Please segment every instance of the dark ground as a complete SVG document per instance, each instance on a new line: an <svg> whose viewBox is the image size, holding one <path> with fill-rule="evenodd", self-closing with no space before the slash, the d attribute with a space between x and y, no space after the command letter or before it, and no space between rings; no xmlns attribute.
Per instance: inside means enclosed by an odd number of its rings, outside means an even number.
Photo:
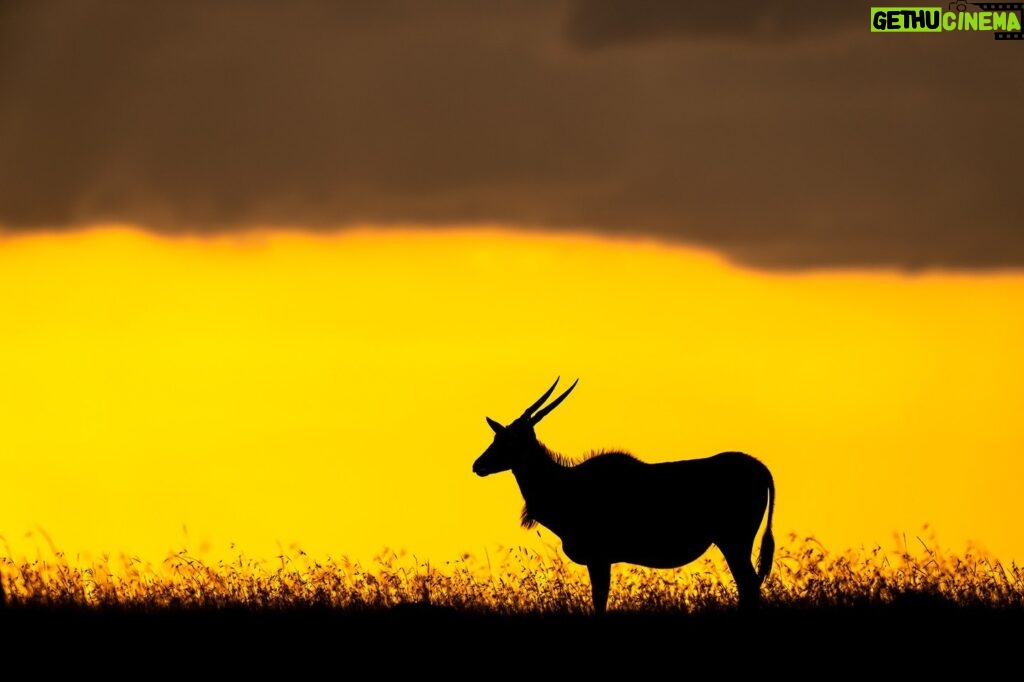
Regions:
<svg viewBox="0 0 1024 682"><path fill-rule="evenodd" d="M414 606L364 612L298 608L283 610L174 610L135 612L113 609L63 609L11 606L0 613L0 651L5 670L79 675L92 672L125 676L255 675L260 680L270 675L292 679L309 676L373 678L428 674L446 679L598 674L602 680L611 675L655 674L683 678L693 674L734 675L770 671L772 679L868 675L873 679L889 679L897 675L984 675L995 673L1016 677L1024 660L1024 609L962 608L938 602L837 609L765 608L751 615L729 611L695 614L610 613L600 620L588 615L506 616Z"/></svg>

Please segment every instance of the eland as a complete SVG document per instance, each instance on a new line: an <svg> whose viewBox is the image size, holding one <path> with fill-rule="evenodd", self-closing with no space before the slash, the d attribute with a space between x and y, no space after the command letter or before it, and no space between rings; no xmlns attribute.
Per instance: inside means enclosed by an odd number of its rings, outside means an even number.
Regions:
<svg viewBox="0 0 1024 682"><path fill-rule="evenodd" d="M724 452L704 458L648 464L623 451L597 452L576 463L548 449L538 439L533 428L568 396L578 383L578 379L547 406L542 407L559 382L557 378L548 390L508 426L486 417L494 435L493 441L473 464L473 472L482 477L511 470L525 502L520 521L525 529L540 524L560 538L565 556L588 569L595 614L606 612L612 565L620 562L660 569L675 568L695 561L714 545L721 551L735 580L741 609L758 605L761 587L772 567L775 543L772 531L775 491L773 476L763 462L742 452ZM765 523L756 568L751 560L755 539L763 519Z"/></svg>

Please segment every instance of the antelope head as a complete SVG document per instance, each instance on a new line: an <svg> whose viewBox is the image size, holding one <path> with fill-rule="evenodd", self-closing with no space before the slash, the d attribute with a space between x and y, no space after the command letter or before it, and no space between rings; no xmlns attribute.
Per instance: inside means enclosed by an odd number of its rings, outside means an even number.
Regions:
<svg viewBox="0 0 1024 682"><path fill-rule="evenodd" d="M525 456L539 446L534 430L535 425L563 401L578 383L578 378L572 385L549 404L538 411L557 386L559 379L557 378L550 388L515 420L506 426L488 417L485 419L494 432L494 440L481 456L477 458L473 465L473 472L482 477L512 469Z"/></svg>

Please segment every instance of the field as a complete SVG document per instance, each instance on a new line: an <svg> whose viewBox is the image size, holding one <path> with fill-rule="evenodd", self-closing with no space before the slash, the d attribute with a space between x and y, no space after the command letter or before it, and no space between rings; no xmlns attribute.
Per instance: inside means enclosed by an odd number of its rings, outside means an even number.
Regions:
<svg viewBox="0 0 1024 682"><path fill-rule="evenodd" d="M182 550L155 567L128 556L76 567L59 554L51 561L1 563L6 602L0 617L3 650L48 667L68 665L71 672L116 665L179 666L182 676L211 671L296 674L365 664L382 673L446 671L453 676L547 672L622 674L679 665L691 671L752 672L763 669L804 676L855 670L885 676L931 672L976 674L1019 665L1024 635L1024 571L971 551L946 553L916 537L898 552L872 548L831 553L811 538L791 538L777 549L773 572L764 585L764 606L755 613L738 613L729 572L714 554L682 570L657 571L620 564L615 567L608 615L598 620L591 615L587 573L554 550L544 555L520 547L506 550L501 556L463 556L438 566L398 552L383 553L367 567L344 560L315 560L299 550L266 563L245 558L208 564Z"/></svg>

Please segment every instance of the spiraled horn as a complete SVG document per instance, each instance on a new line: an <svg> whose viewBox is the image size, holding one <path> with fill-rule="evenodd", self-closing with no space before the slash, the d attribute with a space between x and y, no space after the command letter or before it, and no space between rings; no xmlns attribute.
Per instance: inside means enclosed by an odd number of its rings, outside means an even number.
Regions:
<svg viewBox="0 0 1024 682"><path fill-rule="evenodd" d="M562 402L575 387L577 384L579 379L577 378L570 387L557 398L537 413L531 418L531 424L536 424ZM545 399L551 391L549 390L548 394L545 394Z"/></svg>

